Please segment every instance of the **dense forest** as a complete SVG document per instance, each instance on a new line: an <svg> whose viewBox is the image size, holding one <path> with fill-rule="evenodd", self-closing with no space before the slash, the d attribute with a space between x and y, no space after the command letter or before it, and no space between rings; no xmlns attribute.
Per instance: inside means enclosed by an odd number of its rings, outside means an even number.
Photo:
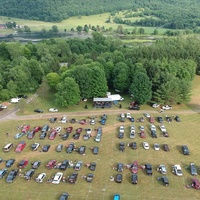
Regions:
<svg viewBox="0 0 200 200"><path fill-rule="evenodd" d="M36 20L58 22L71 16L90 15L102 13L106 12L115 13L118 11L127 10L131 11L125 15L126 20L122 19L121 18L121 22L135 25L152 26L160 26L175 29L194 28L200 25L200 14L199 9L200 5L200 1L196 0L182 0L178 1L174 0L110 0L101 0L103 1L96 0L90 1L92 0L58 0L54 1L50 0L6 0L0 0L1 7L0 8L0 15L27 19L32 19ZM144 19L133 22L128 18L136 16L144 17ZM115 19L115 21L119 22L119 19ZM133 10L136 13L132 13Z"/></svg>
<svg viewBox="0 0 200 200"><path fill-rule="evenodd" d="M196 38L184 38L162 39L149 46L136 46L130 47L122 44L120 40L114 39L111 37L105 37L100 33L92 32L93 38L89 38L84 40L76 39L62 40L64 39L55 39L45 40L36 44L30 42L26 44L22 44L18 42L4 43L0 43L0 100L6 100L19 94L33 92L39 88L44 95L44 90L48 87L55 92L56 102L62 106L67 106L76 104L82 98L103 97L111 89L117 89L125 93L134 94L135 99L142 104L152 101L162 103L168 102L173 103L187 103L190 99L191 84L195 74L200 74L200 39ZM61 67L60 63L66 63Z"/></svg>

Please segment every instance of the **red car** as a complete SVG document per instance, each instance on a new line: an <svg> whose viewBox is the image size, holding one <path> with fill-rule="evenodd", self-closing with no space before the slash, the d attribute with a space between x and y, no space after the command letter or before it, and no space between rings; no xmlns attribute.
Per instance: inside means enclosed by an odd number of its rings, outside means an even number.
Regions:
<svg viewBox="0 0 200 200"><path fill-rule="evenodd" d="M150 123L154 123L155 121L153 116L150 116L149 121Z"/></svg>
<svg viewBox="0 0 200 200"><path fill-rule="evenodd" d="M48 138L50 139L48 140L54 140L57 134L58 133L54 130L52 130Z"/></svg>
<svg viewBox="0 0 200 200"><path fill-rule="evenodd" d="M49 161L46 165L47 169L51 169L55 167L53 166L55 166L57 161L56 160L53 160Z"/></svg>
<svg viewBox="0 0 200 200"><path fill-rule="evenodd" d="M140 134L141 139L142 138L146 138L146 135L144 131L141 131Z"/></svg>
<svg viewBox="0 0 200 200"><path fill-rule="evenodd" d="M66 130L67 133L71 133L73 131L73 127L67 127Z"/></svg>
<svg viewBox="0 0 200 200"><path fill-rule="evenodd" d="M26 133L30 128L30 125L25 125L22 129L22 133Z"/></svg>
<svg viewBox="0 0 200 200"><path fill-rule="evenodd" d="M81 125L86 125L87 124L87 120L86 119L82 119L80 122Z"/></svg>
<svg viewBox="0 0 200 200"><path fill-rule="evenodd" d="M76 130L76 134L81 134L82 130L82 128L77 128Z"/></svg>
<svg viewBox="0 0 200 200"><path fill-rule="evenodd" d="M138 161L134 161L132 166L131 169L132 173L134 174L138 173Z"/></svg>
<svg viewBox="0 0 200 200"><path fill-rule="evenodd" d="M35 133L41 130L41 127L39 126L36 126L36 128L35 126L33 130Z"/></svg>
<svg viewBox="0 0 200 200"><path fill-rule="evenodd" d="M26 158L25 160L21 160L18 164L18 167L21 168L25 168L25 167L29 162Z"/></svg>
<svg viewBox="0 0 200 200"><path fill-rule="evenodd" d="M24 149L26 145L25 141L21 141L18 145L15 151L19 153Z"/></svg>

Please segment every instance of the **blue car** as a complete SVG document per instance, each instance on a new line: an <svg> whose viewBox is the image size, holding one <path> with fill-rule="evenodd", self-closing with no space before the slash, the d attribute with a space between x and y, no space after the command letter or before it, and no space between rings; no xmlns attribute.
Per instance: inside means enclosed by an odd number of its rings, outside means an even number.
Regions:
<svg viewBox="0 0 200 200"><path fill-rule="evenodd" d="M106 123L106 119L102 119L101 121L101 125L105 125Z"/></svg>
<svg viewBox="0 0 200 200"><path fill-rule="evenodd" d="M120 195L119 194L115 194L113 200L120 200Z"/></svg>

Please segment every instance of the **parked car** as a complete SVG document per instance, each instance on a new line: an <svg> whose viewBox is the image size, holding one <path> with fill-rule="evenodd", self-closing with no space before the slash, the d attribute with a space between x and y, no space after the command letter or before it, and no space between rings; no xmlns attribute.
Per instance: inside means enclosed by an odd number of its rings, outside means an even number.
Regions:
<svg viewBox="0 0 200 200"><path fill-rule="evenodd" d="M124 133L125 129L124 125L120 125L119 130L119 132Z"/></svg>
<svg viewBox="0 0 200 200"><path fill-rule="evenodd" d="M155 130L151 130L151 134L152 138L157 138L157 135Z"/></svg>
<svg viewBox="0 0 200 200"><path fill-rule="evenodd" d="M138 182L138 175L136 174L132 174L131 177L131 183L133 184L137 184Z"/></svg>
<svg viewBox="0 0 200 200"><path fill-rule="evenodd" d="M30 129L30 125L25 125L24 127L23 125L22 131L20 132L25 133Z"/></svg>
<svg viewBox="0 0 200 200"><path fill-rule="evenodd" d="M5 176L8 171L5 167L4 169L1 169L0 172L0 179L1 179Z"/></svg>
<svg viewBox="0 0 200 200"><path fill-rule="evenodd" d="M149 113L144 113L144 116L148 118L150 118L151 117Z"/></svg>
<svg viewBox="0 0 200 200"><path fill-rule="evenodd" d="M58 134L62 129L62 128L63 127L59 126L55 128L55 130Z"/></svg>
<svg viewBox="0 0 200 200"><path fill-rule="evenodd" d="M128 119L130 119L131 118L131 114L130 113L126 113L127 120Z"/></svg>
<svg viewBox="0 0 200 200"><path fill-rule="evenodd" d="M18 133L13 137L16 139L18 139L27 134L23 133Z"/></svg>
<svg viewBox="0 0 200 200"><path fill-rule="evenodd" d="M155 121L153 116L150 116L149 121L150 123L154 123Z"/></svg>
<svg viewBox="0 0 200 200"><path fill-rule="evenodd" d="M152 175L153 173L152 165L150 164L145 164L145 167L147 175Z"/></svg>
<svg viewBox="0 0 200 200"><path fill-rule="evenodd" d="M167 176L162 176L160 179L162 182L164 186L169 186L169 181Z"/></svg>
<svg viewBox="0 0 200 200"><path fill-rule="evenodd" d="M46 173L41 173L37 176L36 181L38 183L42 183L46 176Z"/></svg>
<svg viewBox="0 0 200 200"><path fill-rule="evenodd" d="M53 118L49 118L49 120L51 123L55 123L57 121L57 117L51 117Z"/></svg>
<svg viewBox="0 0 200 200"><path fill-rule="evenodd" d="M40 139L43 140L44 140L47 135L47 132L42 132L40 135Z"/></svg>
<svg viewBox="0 0 200 200"><path fill-rule="evenodd" d="M69 194L67 193L62 193L62 194L59 199L60 200L68 200L69 196Z"/></svg>
<svg viewBox="0 0 200 200"><path fill-rule="evenodd" d="M83 163L82 161L79 161L75 164L74 169L74 170L78 171L81 170Z"/></svg>
<svg viewBox="0 0 200 200"><path fill-rule="evenodd" d="M67 118L65 114L61 119L61 123L66 123L67 122Z"/></svg>
<svg viewBox="0 0 200 200"><path fill-rule="evenodd" d="M52 130L50 134L49 135L48 139L50 140L54 140L57 134L57 131L56 130Z"/></svg>
<svg viewBox="0 0 200 200"><path fill-rule="evenodd" d="M15 163L15 159L8 159L10 160L6 160L6 165L5 165L8 169L10 167Z"/></svg>
<svg viewBox="0 0 200 200"><path fill-rule="evenodd" d="M140 133L139 133L141 138L146 138L146 135L144 131L140 131Z"/></svg>
<svg viewBox="0 0 200 200"><path fill-rule="evenodd" d="M42 164L41 163L40 161L36 161L32 163L32 168L35 169L40 168L38 167Z"/></svg>
<svg viewBox="0 0 200 200"><path fill-rule="evenodd" d="M25 141L21 141L16 148L15 152L16 151L17 153L21 153L19 152L23 151L24 147L25 149L26 143Z"/></svg>
<svg viewBox="0 0 200 200"><path fill-rule="evenodd" d="M93 150L93 154L97 155L98 153L99 155L99 147L94 147Z"/></svg>
<svg viewBox="0 0 200 200"><path fill-rule="evenodd" d="M151 106L154 108L156 108L160 107L160 104L155 103Z"/></svg>
<svg viewBox="0 0 200 200"><path fill-rule="evenodd" d="M162 164L158 166L157 171L161 173L162 174L167 174L167 170L165 165Z"/></svg>
<svg viewBox="0 0 200 200"><path fill-rule="evenodd" d="M76 183L78 177L78 173L75 172L73 173L69 176L68 183Z"/></svg>
<svg viewBox="0 0 200 200"><path fill-rule="evenodd" d="M124 142L120 142L119 145L119 149L122 153L125 149L125 143Z"/></svg>
<svg viewBox="0 0 200 200"><path fill-rule="evenodd" d="M63 173L61 172L57 172L54 177L52 181L53 184L59 184L63 176Z"/></svg>
<svg viewBox="0 0 200 200"><path fill-rule="evenodd" d="M90 121L90 125L95 125L96 121L95 119L91 119Z"/></svg>
<svg viewBox="0 0 200 200"><path fill-rule="evenodd" d="M18 97L18 98L22 98L27 99L28 97L28 96L23 94L19 94Z"/></svg>
<svg viewBox="0 0 200 200"><path fill-rule="evenodd" d="M177 165L177 164L173 166L172 167L172 171L175 175L179 176L183 176L182 170L180 166L181 165Z"/></svg>
<svg viewBox="0 0 200 200"><path fill-rule="evenodd" d="M124 137L124 132L120 132L119 131L118 136L119 139L123 139Z"/></svg>
<svg viewBox="0 0 200 200"><path fill-rule="evenodd" d="M160 127L160 129L162 132L166 132L167 131L164 125L162 124L158 126Z"/></svg>
<svg viewBox="0 0 200 200"><path fill-rule="evenodd" d="M171 110L172 108L173 107L169 105L166 105L162 106L162 109L165 110Z"/></svg>
<svg viewBox="0 0 200 200"><path fill-rule="evenodd" d="M91 171L95 171L96 167L96 163L95 162L93 162L91 163L90 164L89 168Z"/></svg>
<svg viewBox="0 0 200 200"><path fill-rule="evenodd" d="M115 194L113 198L113 200L120 200L121 199L120 194Z"/></svg>
<svg viewBox="0 0 200 200"><path fill-rule="evenodd" d="M117 174L115 180L117 183L122 183L123 175L121 174Z"/></svg>
<svg viewBox="0 0 200 200"><path fill-rule="evenodd" d="M50 160L46 165L47 169L51 169L55 167L53 166L55 166L57 161L55 160Z"/></svg>
<svg viewBox="0 0 200 200"><path fill-rule="evenodd" d="M131 167L131 172L134 174L138 173L138 167L139 169L138 161L134 161Z"/></svg>
<svg viewBox="0 0 200 200"><path fill-rule="evenodd" d="M190 153L188 147L186 145L182 145L182 150L184 155L190 155Z"/></svg>
<svg viewBox="0 0 200 200"><path fill-rule="evenodd" d="M169 136L168 132L163 132L163 136L165 137L169 137Z"/></svg>
<svg viewBox="0 0 200 200"><path fill-rule="evenodd" d="M62 138L63 140L67 140L69 137L69 133L64 133L63 135L62 133Z"/></svg>
<svg viewBox="0 0 200 200"><path fill-rule="evenodd" d="M14 169L10 171L6 179L7 184L8 183L12 183L18 174L19 170L18 169Z"/></svg>
<svg viewBox="0 0 200 200"><path fill-rule="evenodd" d="M77 140L80 138L80 135L83 129L82 128L78 128L77 127L76 132L73 136L74 139Z"/></svg>
<svg viewBox="0 0 200 200"><path fill-rule="evenodd" d="M154 146L154 148L156 151L160 150L160 145L157 143L155 143Z"/></svg>
<svg viewBox="0 0 200 200"><path fill-rule="evenodd" d="M48 151L51 146L52 145L44 145L42 148L43 153L44 152L48 152Z"/></svg>
<svg viewBox="0 0 200 200"><path fill-rule="evenodd" d="M85 119L81 119L79 123L82 125L86 125L87 124L87 120Z"/></svg>
<svg viewBox="0 0 200 200"><path fill-rule="evenodd" d="M135 142L131 142L133 143L129 143L129 145L132 149L136 150L137 148L137 143Z"/></svg>
<svg viewBox="0 0 200 200"><path fill-rule="evenodd" d="M172 122L172 117L167 116L166 119L167 122L170 123Z"/></svg>
<svg viewBox="0 0 200 200"><path fill-rule="evenodd" d="M152 131L156 131L156 126L154 124L150 124L150 130Z"/></svg>
<svg viewBox="0 0 200 200"><path fill-rule="evenodd" d="M197 174L197 169L194 163L190 163L190 171L191 175L196 176Z"/></svg>
<svg viewBox="0 0 200 200"><path fill-rule="evenodd" d="M147 142L143 142L143 145L144 149L148 150L150 147L149 148L149 143Z"/></svg>
<svg viewBox="0 0 200 200"><path fill-rule="evenodd" d="M135 137L135 130L131 130L130 133L130 139L136 138Z"/></svg>
<svg viewBox="0 0 200 200"><path fill-rule="evenodd" d="M160 116L158 116L157 119L159 123L162 123L163 122L163 118Z"/></svg>
<svg viewBox="0 0 200 200"><path fill-rule="evenodd" d="M49 108L49 112L58 112L58 109L54 108Z"/></svg>
<svg viewBox="0 0 200 200"><path fill-rule="evenodd" d="M164 144L163 147L164 151L170 151L169 146L166 144Z"/></svg>
<svg viewBox="0 0 200 200"><path fill-rule="evenodd" d="M24 168L28 165L29 161L28 159L25 159L21 160L18 164L19 169L20 168Z"/></svg>
<svg viewBox="0 0 200 200"><path fill-rule="evenodd" d="M91 183L94 177L95 176L91 173L89 173L86 177L86 181L90 183Z"/></svg>
<svg viewBox="0 0 200 200"><path fill-rule="evenodd" d="M43 128L41 126L38 126L34 127L33 131L36 133L37 132L41 130Z"/></svg>
<svg viewBox="0 0 200 200"><path fill-rule="evenodd" d="M72 144L71 142L67 148L67 153L72 153L72 152L74 149L74 143L72 141Z"/></svg>
<svg viewBox="0 0 200 200"><path fill-rule="evenodd" d="M123 163L118 163L117 166L117 171L119 172L123 172L124 168Z"/></svg>
<svg viewBox="0 0 200 200"><path fill-rule="evenodd" d="M69 127L65 128L66 132L66 133L70 133L69 134L73 131L73 127Z"/></svg>
<svg viewBox="0 0 200 200"><path fill-rule="evenodd" d="M35 109L34 112L39 113L43 113L43 110L39 109Z"/></svg>
<svg viewBox="0 0 200 200"><path fill-rule="evenodd" d="M66 170L69 165L69 161L68 160L64 160L59 167L60 170Z"/></svg>
<svg viewBox="0 0 200 200"><path fill-rule="evenodd" d="M35 135L35 132L33 131L27 133L27 138L29 139L33 139Z"/></svg>
<svg viewBox="0 0 200 200"><path fill-rule="evenodd" d="M181 120L179 116L175 116L175 118L174 118L177 122L181 122Z"/></svg>
<svg viewBox="0 0 200 200"><path fill-rule="evenodd" d="M139 127L140 131L144 131L145 130L144 126L141 126Z"/></svg>
<svg viewBox="0 0 200 200"><path fill-rule="evenodd" d="M61 144L59 144L56 149L57 152L61 152L63 148L63 145Z"/></svg>
<svg viewBox="0 0 200 200"><path fill-rule="evenodd" d="M24 177L26 181L27 180L30 181L33 176L35 172L35 170L33 169L31 169L27 171Z"/></svg>
<svg viewBox="0 0 200 200"><path fill-rule="evenodd" d="M79 151L79 153L83 155L84 153L85 155L86 147L87 146L81 146L78 151Z"/></svg>

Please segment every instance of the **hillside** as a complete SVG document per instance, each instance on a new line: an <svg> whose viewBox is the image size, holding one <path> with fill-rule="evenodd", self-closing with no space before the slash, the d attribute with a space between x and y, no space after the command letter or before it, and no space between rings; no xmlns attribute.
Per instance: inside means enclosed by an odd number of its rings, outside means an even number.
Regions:
<svg viewBox="0 0 200 200"><path fill-rule="evenodd" d="M91 4L91 0L58 0L54 1L50 0L11 0L3 1L5 0L0 0L1 7L0 8L0 15L4 16L38 20L43 21L47 21L58 22L71 16L86 15L90 15L102 13L107 12L115 13L116 11L125 10L137 11L140 9L139 15L156 17L161 20L165 20L165 22L170 23L175 23L174 28L193 28L200 25L200 14L198 9L200 6L200 2L197 0L183 0L179 1L173 0L112 0L93 0Z"/></svg>

